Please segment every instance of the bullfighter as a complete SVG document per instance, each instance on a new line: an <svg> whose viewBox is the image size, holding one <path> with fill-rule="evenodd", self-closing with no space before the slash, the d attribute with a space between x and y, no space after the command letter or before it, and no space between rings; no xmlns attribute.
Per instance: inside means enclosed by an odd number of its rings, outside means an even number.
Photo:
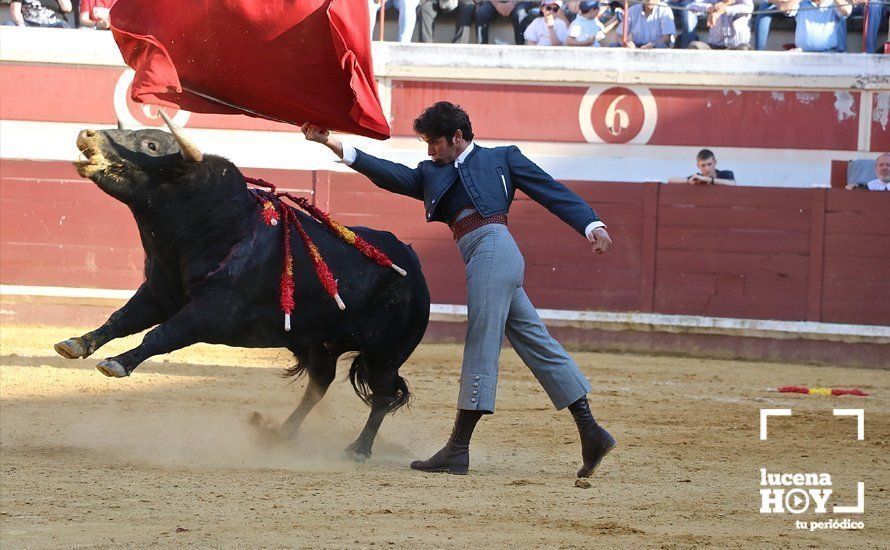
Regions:
<svg viewBox="0 0 890 550"><path fill-rule="evenodd" d="M560 343L550 335L523 288L524 259L507 226L507 214L516 190L521 190L588 239L595 253L602 254L612 245L604 223L583 200L524 156L516 145L490 148L476 145L469 115L460 107L444 100L427 108L413 123L414 132L427 143L429 159L414 168L375 157L333 137L328 130L307 123L301 127L306 139L328 146L348 166L365 176L382 189L424 201L427 222L447 222L465 263L468 289L468 325L463 357L456 417L451 436L444 447L427 460L413 461L410 468L421 471L466 474L469 466L469 442L475 427L482 415L494 413L499 357L504 334L545 390L556 409L569 408L580 434L583 464L576 475L588 478L617 441L593 418L586 395L592 387Z"/></svg>

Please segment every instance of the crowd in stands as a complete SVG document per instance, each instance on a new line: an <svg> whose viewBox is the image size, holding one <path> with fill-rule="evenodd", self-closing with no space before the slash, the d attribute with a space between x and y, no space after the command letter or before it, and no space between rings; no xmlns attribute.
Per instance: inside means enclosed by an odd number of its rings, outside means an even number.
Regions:
<svg viewBox="0 0 890 550"><path fill-rule="evenodd" d="M452 43L471 43L473 22L476 30L475 43L488 44L490 23L499 18L510 20L516 44L586 47L610 46L634 48L766 49L771 23L776 16L795 19L795 40L786 49L816 52L846 52L848 18L863 17L865 31L864 52L882 52L884 47L879 41L880 26L890 15L890 0L629 0L588 0L584 1L542 0L367 0L372 14L371 29L373 33L381 5L398 13L398 41L411 43L418 18L420 25L419 38L420 42L433 42L434 23L440 14L456 14ZM700 19L704 21L708 34L697 36Z"/></svg>
<svg viewBox="0 0 890 550"><path fill-rule="evenodd" d="M766 49L771 24L776 16L795 19L794 43L786 49L814 52L845 52L847 43L847 20L852 17L863 17L864 52L883 52L885 44L879 41L880 26L890 15L890 0L628 0L534 0L366 0L370 6L372 37L380 8L398 12L398 41L412 42L419 19L419 42L434 42L435 21L443 14L454 14L455 26L451 42L489 44L489 27L498 18L506 19L513 25L514 43L543 46L657 48L721 49ZM109 11L116 0L10 0L10 25L104 29L110 28ZM697 34L702 19L708 33Z"/></svg>
<svg viewBox="0 0 890 550"><path fill-rule="evenodd" d="M110 29L110 22L109 13L116 0L13 0L3 3L9 3L10 20L6 25L58 28L69 28L74 27L103 30Z"/></svg>

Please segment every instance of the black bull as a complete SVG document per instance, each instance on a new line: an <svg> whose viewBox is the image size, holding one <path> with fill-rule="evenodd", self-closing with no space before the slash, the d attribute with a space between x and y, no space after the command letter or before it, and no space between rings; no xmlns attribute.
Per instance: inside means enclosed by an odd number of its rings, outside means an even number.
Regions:
<svg viewBox="0 0 890 550"><path fill-rule="evenodd" d="M290 243L294 258L295 305L291 331L285 331L279 301L279 284L283 262L282 225L266 226L239 170L226 159L194 152L189 159L189 141L159 130L84 130L78 136L77 145L87 159L76 163L79 174L93 180L104 192L127 205L136 220L145 254L144 282L128 302L95 331L56 344L56 351L67 358L87 358L108 341L152 328L138 347L100 362L96 367L108 376L127 376L146 359L200 342L252 348L287 348L295 354L298 363L286 373L292 375L308 373L309 384L300 404L278 430L284 435L293 436L312 407L322 398L334 378L338 356L347 352L357 352L348 375L357 394L372 408L369 418L357 440L346 449L357 460L370 456L372 444L384 416L406 404L410 398L408 386L398 372L423 337L429 318L429 293L416 253L389 233L356 226L353 230L407 271L407 277L377 265L303 212L296 215L337 278L346 309L342 312L320 284L302 239L292 230Z"/></svg>

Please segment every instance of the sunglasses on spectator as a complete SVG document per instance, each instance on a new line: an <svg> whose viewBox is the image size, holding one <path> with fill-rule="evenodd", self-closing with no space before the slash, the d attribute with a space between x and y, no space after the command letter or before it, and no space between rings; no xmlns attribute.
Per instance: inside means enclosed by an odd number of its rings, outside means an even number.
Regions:
<svg viewBox="0 0 890 550"><path fill-rule="evenodd" d="M559 10L559 6L557 5L546 5L541 9L546 12L558 12Z"/></svg>

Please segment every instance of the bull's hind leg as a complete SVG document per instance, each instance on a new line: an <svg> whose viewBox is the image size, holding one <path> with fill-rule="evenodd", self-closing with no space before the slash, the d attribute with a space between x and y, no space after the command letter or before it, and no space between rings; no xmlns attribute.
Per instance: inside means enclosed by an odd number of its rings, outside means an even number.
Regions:
<svg viewBox="0 0 890 550"><path fill-rule="evenodd" d="M303 397L299 405L278 429L282 435L289 438L295 437L302 423L308 414L323 397L336 376L336 369L337 355L332 353L322 346L310 348L308 353L298 355L298 363L288 374L299 375L306 371L309 377L309 381Z"/></svg>
<svg viewBox="0 0 890 550"><path fill-rule="evenodd" d="M88 357L102 346L112 340L139 332L164 321L167 316L162 309L156 302L144 283L124 306L112 314L109 318L100 328L78 337L73 337L58 343L54 347L55 351L62 356L71 359Z"/></svg>
<svg viewBox="0 0 890 550"><path fill-rule="evenodd" d="M401 362L397 365L377 362L360 354L355 360L350 375L357 392L363 400L371 406L371 411L365 426L356 440L345 449L347 456L358 462L367 460L371 454L373 444L385 415L408 403L410 395L406 381L397 373Z"/></svg>

